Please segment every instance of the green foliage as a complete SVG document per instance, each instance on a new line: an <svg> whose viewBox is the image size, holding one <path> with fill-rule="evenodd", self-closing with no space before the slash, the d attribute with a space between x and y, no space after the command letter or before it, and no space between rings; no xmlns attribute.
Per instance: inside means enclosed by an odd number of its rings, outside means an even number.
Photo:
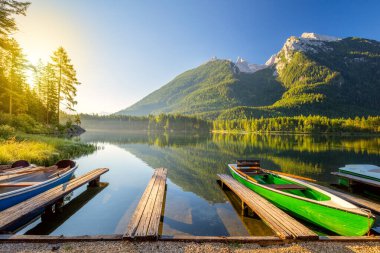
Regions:
<svg viewBox="0 0 380 253"><path fill-rule="evenodd" d="M46 165L50 165L62 159L72 159L84 154L90 154L96 150L96 146L64 139L44 136L28 135L22 134L24 135L18 135L16 139L12 139L4 141L0 141L0 163L10 163L17 160L24 159L36 164Z"/></svg>
<svg viewBox="0 0 380 253"><path fill-rule="evenodd" d="M51 133L53 129L49 128L35 120L34 118L26 114L11 115L4 113L0 113L0 125L7 125L12 127L18 130L19 131L27 133L35 133L39 134L44 133Z"/></svg>
<svg viewBox="0 0 380 253"><path fill-rule="evenodd" d="M14 128L8 125L0 125L0 139L9 139L9 138L14 136L16 132Z"/></svg>
<svg viewBox="0 0 380 253"><path fill-rule="evenodd" d="M380 133L380 116L363 118L357 117L353 119L350 118L346 119L341 118L337 119L332 119L321 116L297 116L295 117L285 117L269 118L249 119L227 120L219 120L213 121L213 131L240 132L286 132L309 133L354 133L352 132L361 133L359 132L368 133Z"/></svg>
<svg viewBox="0 0 380 253"><path fill-rule="evenodd" d="M31 66L27 61L17 41L8 35L17 29L14 16L18 14L24 15L30 3L12 0L0 0L0 104L0 113L5 117L3 113L7 113L13 120L8 120L7 124L14 127L18 130L30 133L33 132L44 132L41 125L36 126L36 122L43 123L47 125L57 125L59 122L60 104L64 103L67 109L72 111L75 104L76 91L76 87L79 83L76 78L76 72L65 49L61 47L54 52L51 58L52 62L45 65L41 62L36 66ZM33 67L35 74L35 86L32 90L27 82L27 76L26 71ZM27 126L30 122L33 125Z"/></svg>
<svg viewBox="0 0 380 253"><path fill-rule="evenodd" d="M136 116L114 115L105 116L89 115L83 114L85 115L81 115L81 120L82 126L88 129L102 129L123 130L146 131L157 131L180 132L196 132L209 131L211 126L209 122L193 116L187 116L176 114L164 114L144 116Z"/></svg>
<svg viewBox="0 0 380 253"><path fill-rule="evenodd" d="M56 104L57 110L56 110L58 121L59 123L60 107L61 102L66 102L66 110L75 111L74 106L78 103L75 99L77 90L76 86L80 84L77 79L76 75L76 71L71 63L71 61L66 51L63 47L59 47L53 54L51 57L52 61L50 73L47 69L48 74L52 75L54 87L57 91L56 96ZM50 67L48 63L47 68Z"/></svg>
<svg viewBox="0 0 380 253"><path fill-rule="evenodd" d="M6 48L8 46L7 39L6 39L9 34L17 30L16 21L15 23L14 15L25 15L27 9L30 3L28 2L24 2L12 0L0 0L0 47Z"/></svg>

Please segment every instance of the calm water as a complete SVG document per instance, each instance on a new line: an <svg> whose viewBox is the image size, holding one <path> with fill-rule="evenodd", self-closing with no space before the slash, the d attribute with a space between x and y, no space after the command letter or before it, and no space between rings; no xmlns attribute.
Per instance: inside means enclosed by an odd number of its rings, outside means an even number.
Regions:
<svg viewBox="0 0 380 253"><path fill-rule="evenodd" d="M76 177L98 167L107 167L111 170L100 178L105 183L101 188L88 188L84 186L67 197L63 212L56 214L53 220L37 219L17 233L23 234L84 235L123 233L136 206L153 172L154 167L168 167L168 178L163 221L160 232L165 235L272 235L271 230L259 219L252 214L247 217L241 217L240 203L235 195L230 192L223 192L216 182L216 173L227 173L227 164L238 158L257 158L261 160L262 167L313 178L324 184L337 183L336 178L329 173L346 164L359 163L380 164L380 137L329 137L323 136L315 137L300 135L281 136L277 135L234 135L212 134L204 136L194 135L155 134L119 132L107 133L90 130L79 138L83 141L97 144L100 149L91 155L75 159L79 164Z"/></svg>

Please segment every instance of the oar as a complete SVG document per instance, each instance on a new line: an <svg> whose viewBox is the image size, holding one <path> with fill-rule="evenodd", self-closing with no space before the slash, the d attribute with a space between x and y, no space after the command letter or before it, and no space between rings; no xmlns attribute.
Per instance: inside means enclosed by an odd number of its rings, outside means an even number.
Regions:
<svg viewBox="0 0 380 253"><path fill-rule="evenodd" d="M0 173L4 173L13 171L18 170L25 168L28 168L26 167L20 167L22 166L18 167L12 168L10 165L9 168L4 168L0 169Z"/></svg>
<svg viewBox="0 0 380 253"><path fill-rule="evenodd" d="M316 180L309 178L295 175L282 172L270 170L264 169L261 170L268 173L269 173L282 175L287 176L298 179L314 182L318 182Z"/></svg>
<svg viewBox="0 0 380 253"><path fill-rule="evenodd" d="M29 174L31 173L44 171L55 170L58 168L56 165L52 165L54 166L46 167L42 167L28 168L24 170L19 171L15 171L7 172L0 174L0 176L16 175L19 174Z"/></svg>

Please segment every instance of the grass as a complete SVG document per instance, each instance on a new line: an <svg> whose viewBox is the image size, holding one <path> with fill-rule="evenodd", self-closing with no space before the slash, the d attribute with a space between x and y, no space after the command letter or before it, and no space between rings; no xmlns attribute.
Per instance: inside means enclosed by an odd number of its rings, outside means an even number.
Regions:
<svg viewBox="0 0 380 253"><path fill-rule="evenodd" d="M18 134L16 136L7 140L0 140L0 163L10 163L21 159L41 165L50 165L62 159L72 159L79 156L89 154L96 150L96 146L89 144L82 143L77 141L54 137L38 135Z"/></svg>

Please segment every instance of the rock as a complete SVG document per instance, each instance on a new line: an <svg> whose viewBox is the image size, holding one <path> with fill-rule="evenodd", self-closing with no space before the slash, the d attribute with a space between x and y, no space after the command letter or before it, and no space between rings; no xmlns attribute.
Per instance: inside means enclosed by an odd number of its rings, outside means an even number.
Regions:
<svg viewBox="0 0 380 253"><path fill-rule="evenodd" d="M86 130L81 127L77 125L72 125L72 126L66 129L66 133L64 134L68 137L71 137L78 136L84 133L85 131Z"/></svg>

